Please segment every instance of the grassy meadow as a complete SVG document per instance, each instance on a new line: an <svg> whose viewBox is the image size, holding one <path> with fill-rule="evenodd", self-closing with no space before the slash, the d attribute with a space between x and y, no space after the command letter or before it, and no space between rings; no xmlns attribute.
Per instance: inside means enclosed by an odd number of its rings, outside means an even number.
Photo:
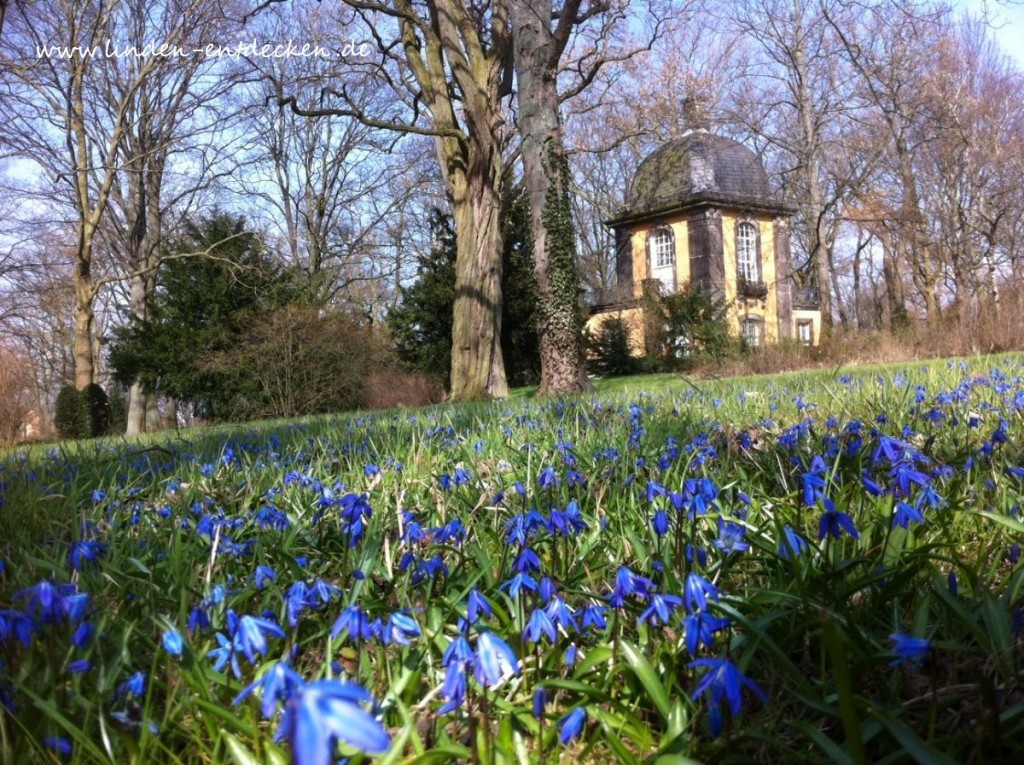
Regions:
<svg viewBox="0 0 1024 765"><path fill-rule="evenodd" d="M1001 357L710 381L665 376L600 382L596 393L571 400L540 400L522 392L507 401L163 433L140 438L36 446L0 454L0 761L12 763L270 763L397 762L598 763L991 763L1015 761L1024 743L1024 527L1018 510L1024 490L1024 359Z"/></svg>

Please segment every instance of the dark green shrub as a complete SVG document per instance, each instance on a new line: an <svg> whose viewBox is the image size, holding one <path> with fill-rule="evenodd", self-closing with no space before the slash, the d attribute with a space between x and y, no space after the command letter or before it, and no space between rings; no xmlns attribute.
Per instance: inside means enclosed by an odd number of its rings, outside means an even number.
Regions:
<svg viewBox="0 0 1024 765"><path fill-rule="evenodd" d="M54 424L61 439L77 439L90 437L90 423L88 410L84 396L74 385L66 384L59 392L55 404Z"/></svg>
<svg viewBox="0 0 1024 765"><path fill-rule="evenodd" d="M630 353L630 334L628 324L621 317L613 317L603 322L595 334L587 337L587 346L588 368L591 373L605 377L623 376L638 372L638 360Z"/></svg>
<svg viewBox="0 0 1024 765"><path fill-rule="evenodd" d="M94 437L108 435L111 431L111 408L107 394L99 384L92 383L81 391L89 422L89 436Z"/></svg>
<svg viewBox="0 0 1024 765"><path fill-rule="evenodd" d="M719 361L734 351L736 343L729 331L724 303L706 292L699 290L687 290L682 292L646 300L647 325L656 335L654 346L659 368L663 371L673 371L689 368L698 362Z"/></svg>
<svg viewBox="0 0 1024 765"><path fill-rule="evenodd" d="M110 423L109 432L115 434L124 434L127 428L128 408L128 393L124 386L115 383L110 386L109 400L110 418Z"/></svg>

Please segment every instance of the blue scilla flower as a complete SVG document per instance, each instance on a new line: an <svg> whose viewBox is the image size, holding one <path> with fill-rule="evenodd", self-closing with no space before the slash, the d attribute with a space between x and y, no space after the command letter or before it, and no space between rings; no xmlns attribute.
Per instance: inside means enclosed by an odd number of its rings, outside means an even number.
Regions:
<svg viewBox="0 0 1024 765"><path fill-rule="evenodd" d="M272 567L264 565L258 565L252 575L253 581L257 589L263 589L270 583L276 581L277 577L276 571Z"/></svg>
<svg viewBox="0 0 1024 765"><path fill-rule="evenodd" d="M651 579L634 573L628 567L622 566L617 570L613 595L613 601L623 602L625 597L636 596L642 599L646 599L654 589L654 584Z"/></svg>
<svg viewBox="0 0 1024 765"><path fill-rule="evenodd" d="M59 755L70 755L73 751L72 743L66 738L55 736L48 736L41 739L44 746Z"/></svg>
<svg viewBox="0 0 1024 765"><path fill-rule="evenodd" d="M454 663L464 663L472 661L474 655L471 647L465 636L460 634L453 639L445 650L442 656L442 665L447 667Z"/></svg>
<svg viewBox="0 0 1024 765"><path fill-rule="evenodd" d="M135 673L127 680L120 684L115 695L116 698L129 697L141 697L145 694L146 688L146 674L141 671Z"/></svg>
<svg viewBox="0 0 1024 765"><path fill-rule="evenodd" d="M63 621L68 617L69 605L65 594L66 588L57 587L48 580L44 579L32 586L18 591L14 596L15 600L25 601L25 613L45 623L57 623Z"/></svg>
<svg viewBox="0 0 1024 765"><path fill-rule="evenodd" d="M267 618L246 615L239 619L235 637L237 646L246 657L250 663L256 664L256 657L266 653L269 646L268 639L274 637L281 639L285 637L285 632L279 625Z"/></svg>
<svg viewBox="0 0 1024 765"><path fill-rule="evenodd" d="M803 492L803 501L807 506L812 507L816 504L818 499L826 496L824 491L826 485L824 475L827 469L825 464L820 456L814 455L810 469L801 476L801 480Z"/></svg>
<svg viewBox="0 0 1024 765"><path fill-rule="evenodd" d="M780 558L787 559L794 557L798 557L808 550L810 546L807 540L799 533L787 524L784 526L782 538L779 543L777 553Z"/></svg>
<svg viewBox="0 0 1024 765"><path fill-rule="evenodd" d="M490 631L481 633L477 639L477 645L474 660L474 668L477 681L482 685L493 688L499 685L508 677L520 675L520 665L518 659L513 651L506 642Z"/></svg>
<svg viewBox="0 0 1024 765"><path fill-rule="evenodd" d="M587 719L587 713L585 707L577 706L558 721L559 733L559 740L561 744L565 745L579 738Z"/></svg>
<svg viewBox="0 0 1024 765"><path fill-rule="evenodd" d="M181 634L175 628L170 628L163 632L161 643L164 649L169 655L177 657L183 653L184 649L184 642Z"/></svg>
<svg viewBox="0 0 1024 765"><path fill-rule="evenodd" d="M714 634L729 627L730 619L717 617L706 612L700 611L685 616L683 621L687 650L691 656L696 656L701 646L708 648L713 648Z"/></svg>
<svg viewBox="0 0 1024 765"><path fill-rule="evenodd" d="M214 670L220 673L229 662L232 670L236 678L241 678L241 670L237 656L235 642L219 632L215 634L218 642L218 647L209 651L206 656L214 660Z"/></svg>
<svg viewBox="0 0 1024 765"><path fill-rule="evenodd" d="M562 597L552 597L544 608L546 613L556 627L560 628L566 631L576 631L576 615Z"/></svg>
<svg viewBox="0 0 1024 765"><path fill-rule="evenodd" d="M541 568L541 562L539 557L534 551L529 548L524 548L516 558L513 563L513 571L524 573L529 573L537 571Z"/></svg>
<svg viewBox="0 0 1024 765"><path fill-rule="evenodd" d="M492 618L493 614L490 604L487 599L483 596L475 588L470 591L467 601L467 616L470 623L475 624L481 616L488 618Z"/></svg>
<svg viewBox="0 0 1024 765"><path fill-rule="evenodd" d="M744 541L747 529L744 525L725 520L720 516L717 523L718 527L718 538L713 541L714 546L727 555L733 552L744 552L751 546Z"/></svg>
<svg viewBox="0 0 1024 765"><path fill-rule="evenodd" d="M331 638L334 639L343 634L349 639L357 641L372 639L373 631L368 617L358 605L352 605L343 610L332 627L330 633Z"/></svg>
<svg viewBox="0 0 1024 765"><path fill-rule="evenodd" d="M410 645L413 638L417 637L421 634L421 630L415 619L406 612L396 612L391 614L387 621L381 626L381 641L386 645Z"/></svg>
<svg viewBox="0 0 1024 765"><path fill-rule="evenodd" d="M535 719L541 720L544 716L548 700L548 696L546 688L542 687L538 687L535 691L532 700L532 713Z"/></svg>
<svg viewBox="0 0 1024 765"><path fill-rule="evenodd" d="M687 665L692 668L707 668L706 672L698 683L691 698L695 701L703 695L710 696L710 704L717 707L723 700L727 701L731 714L735 716L741 712L743 703L742 692L744 687L753 692L763 703L768 703L764 693L756 683L741 673L737 667L727 658L701 658L691 662ZM716 736L719 731L712 730Z"/></svg>
<svg viewBox="0 0 1024 765"><path fill-rule="evenodd" d="M890 665L894 666L901 664L919 664L928 656L932 647L929 640L911 636L897 632L889 636L893 643L892 653L897 657Z"/></svg>
<svg viewBox="0 0 1024 765"><path fill-rule="evenodd" d="M549 642L555 643L557 635L555 626L551 619L543 609L538 608L534 610L526 626L523 631L523 641L530 643L539 643L542 638L546 636Z"/></svg>
<svg viewBox="0 0 1024 765"><path fill-rule="evenodd" d="M707 611L707 598L717 600L719 596L718 590L712 583L696 572L690 572L684 581L683 600L688 612Z"/></svg>
<svg viewBox="0 0 1024 765"><path fill-rule="evenodd" d="M607 628L607 623L605 615L607 611L607 607L602 605L589 604L580 611L580 631L592 630L600 632Z"/></svg>
<svg viewBox="0 0 1024 765"><path fill-rule="evenodd" d="M659 509L654 515L651 520L652 529L657 536L662 537L668 532L669 526L668 517L664 510Z"/></svg>
<svg viewBox="0 0 1024 765"><path fill-rule="evenodd" d="M537 486L542 489L558 488L560 485L560 479L555 469L551 466L547 466L541 470L536 479Z"/></svg>
<svg viewBox="0 0 1024 765"><path fill-rule="evenodd" d="M107 544L93 540L73 541L69 549L68 562L75 571L81 571L84 565L95 565L107 550Z"/></svg>
<svg viewBox="0 0 1024 765"><path fill-rule="evenodd" d="M828 537L839 539L845 531L852 539L859 539L859 533L850 515L837 510L834 507L824 512L819 522L818 535L819 541Z"/></svg>
<svg viewBox="0 0 1024 765"><path fill-rule="evenodd" d="M385 728L360 705L373 701L368 692L360 686L332 679L311 682L296 689L288 701L275 739L288 741L292 748L294 765L333 765L338 741L366 753L379 754L387 750L391 742L390 736Z"/></svg>
<svg viewBox="0 0 1024 765"><path fill-rule="evenodd" d="M464 701L467 690L467 680L466 667L468 662L462 661L456 661L446 665L445 677L440 692L441 697L446 701L438 710L438 714L446 714L460 707Z"/></svg>
<svg viewBox="0 0 1024 765"><path fill-rule="evenodd" d="M498 587L499 591L506 591L511 598L516 598L523 589L531 591L536 591L538 587L537 583L532 577L525 573L519 573L504 582Z"/></svg>
<svg viewBox="0 0 1024 765"><path fill-rule="evenodd" d="M924 523L924 518L917 508L900 499L895 505L891 522L893 526L898 526L904 529L908 529L910 523L920 524Z"/></svg>
<svg viewBox="0 0 1024 765"><path fill-rule="evenodd" d="M280 661L271 665L255 680L243 689L232 701L232 706L236 706L250 696L256 690L260 690L261 706L261 713L264 719L271 719L275 714L278 703L286 702L301 688L305 685L305 681L286 662Z"/></svg>
<svg viewBox="0 0 1024 765"><path fill-rule="evenodd" d="M639 615L637 625L647 623L654 627L662 626L668 623L674 610L682 604L682 598L673 595L657 593L651 596L650 605Z"/></svg>

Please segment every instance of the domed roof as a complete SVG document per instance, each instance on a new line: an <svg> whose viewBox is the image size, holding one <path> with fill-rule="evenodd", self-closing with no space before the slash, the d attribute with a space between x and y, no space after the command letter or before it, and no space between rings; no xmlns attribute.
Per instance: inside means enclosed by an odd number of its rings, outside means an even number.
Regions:
<svg viewBox="0 0 1024 765"><path fill-rule="evenodd" d="M726 205L788 211L788 206L779 202L771 192L766 172L755 154L742 143L698 129L658 148L645 158L636 171L627 198L626 209L617 220L642 216L703 201Z"/></svg>

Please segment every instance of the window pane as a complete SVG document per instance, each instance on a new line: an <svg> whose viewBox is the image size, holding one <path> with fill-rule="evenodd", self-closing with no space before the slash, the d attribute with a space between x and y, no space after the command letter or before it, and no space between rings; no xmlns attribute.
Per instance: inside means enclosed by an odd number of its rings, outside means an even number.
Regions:
<svg viewBox="0 0 1024 765"><path fill-rule="evenodd" d="M668 267L674 265L674 255L673 238L671 232L665 229L660 229L653 234L652 246L654 257L655 267L660 268Z"/></svg>
<svg viewBox="0 0 1024 765"><path fill-rule="evenodd" d="M736 231L736 243L738 263L738 276L741 281L754 282L760 281L760 271L756 248L756 230L752 223L744 222L738 225Z"/></svg>

